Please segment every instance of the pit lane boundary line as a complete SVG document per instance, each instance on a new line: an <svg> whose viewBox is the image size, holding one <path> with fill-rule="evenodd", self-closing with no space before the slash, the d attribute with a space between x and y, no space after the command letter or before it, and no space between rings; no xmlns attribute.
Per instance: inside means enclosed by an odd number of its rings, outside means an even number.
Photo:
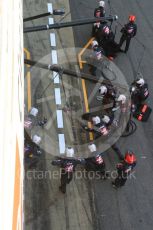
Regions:
<svg viewBox="0 0 153 230"><path fill-rule="evenodd" d="M80 69L83 69L83 63L84 65L85 63L87 62L82 60L82 56L86 50L90 45L91 45L92 41L96 38L92 37L83 48L79 53L78 56L78 58Z"/></svg>
<svg viewBox="0 0 153 230"><path fill-rule="evenodd" d="M54 90L55 96L55 100L56 106L61 105L62 101L60 87L60 83L59 74L58 74L54 72L52 74L52 78L53 76L55 86ZM52 64L58 64L58 60L56 46L56 37L55 33L51 32L50 35L50 40L51 52L51 56ZM56 108L57 127L59 129L60 129L64 128L63 115L63 111ZM62 133L60 133L59 135L58 133L59 150L60 154L64 154L65 152L65 135ZM48 12L53 12L53 5L52 3L48 3L47 5L48 9ZM54 18L50 17L49 16L48 22L49 20L49 24L54 24Z"/></svg>
<svg viewBox="0 0 153 230"><path fill-rule="evenodd" d="M27 101L28 105L27 103L28 107L28 112L29 112L31 108L31 103L32 105L31 100L32 102L31 97L31 74L29 68L30 70L30 65L26 65L28 69L28 71L26 75L27 83L27 96L28 100ZM26 58L30 60L31 58L30 52L25 48L24 49L24 53L26 54Z"/></svg>
<svg viewBox="0 0 153 230"><path fill-rule="evenodd" d="M94 39L94 37L92 37L83 48L79 53L78 56L79 66L82 71L83 67L83 64L87 63L85 62L87 61L83 61L82 58L83 55L86 50L91 44ZM84 99L85 107L85 112L88 113L90 111L89 106L87 94L86 83L84 79L81 80L82 86ZM91 132L89 132L89 137L90 141L93 141L94 140L93 133ZM92 126L91 122L88 122L88 127L91 128Z"/></svg>

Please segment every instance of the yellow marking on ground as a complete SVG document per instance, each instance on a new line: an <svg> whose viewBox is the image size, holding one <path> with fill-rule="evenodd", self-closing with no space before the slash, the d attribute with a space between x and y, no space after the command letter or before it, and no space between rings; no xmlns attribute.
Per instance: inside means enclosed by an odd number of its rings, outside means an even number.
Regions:
<svg viewBox="0 0 153 230"><path fill-rule="evenodd" d="M27 99L28 107L28 112L29 112L31 108L31 102L32 104L31 100L32 102L31 95L31 75L30 71L28 70L27 74L26 73L27 85L27 95L28 101ZM30 52L25 48L24 47L24 51L26 55L26 58L29 59L31 58ZM26 65L28 68L29 69L30 68L30 65Z"/></svg>
<svg viewBox="0 0 153 230"><path fill-rule="evenodd" d="M82 79L82 85L84 97L85 108L86 112L89 112L89 106L87 96L86 86L85 81L86 80Z"/></svg>
<svg viewBox="0 0 153 230"><path fill-rule="evenodd" d="M82 56L86 49L90 46L92 42L95 38L93 36L83 48L78 55L79 65L81 70L83 68L83 64L87 62L82 60Z"/></svg>
<svg viewBox="0 0 153 230"><path fill-rule="evenodd" d="M81 70L82 68L83 70L83 64L84 64L87 62L82 60L82 56L87 48L91 45L92 41L96 38L92 37L94 38L91 38L88 42L83 48L78 55L79 66ZM85 108L86 113L88 113L90 111L89 108L87 93L86 84L84 79L82 79L81 83L82 81L83 94L84 98ZM93 141L94 137L93 138L93 133L91 132L89 132L89 137L90 141ZM91 128L92 128L92 126L91 122L88 122L88 127Z"/></svg>
<svg viewBox="0 0 153 230"><path fill-rule="evenodd" d="M86 113L90 112L89 111L89 106L88 102L87 93L85 81L86 80L82 79L82 83L83 93L84 98L85 108ZM93 141L93 133L91 132L89 132L89 137L90 141ZM88 127L91 128L92 126L91 122L88 122Z"/></svg>
<svg viewBox="0 0 153 230"><path fill-rule="evenodd" d="M26 59L31 59L31 56L29 51L25 48L24 47L24 51L26 55ZM27 64L26 66L29 67L31 66Z"/></svg>
<svg viewBox="0 0 153 230"><path fill-rule="evenodd" d="M31 76L30 71L28 71L26 76L27 78L27 88L28 102L28 113L30 111L31 107Z"/></svg>

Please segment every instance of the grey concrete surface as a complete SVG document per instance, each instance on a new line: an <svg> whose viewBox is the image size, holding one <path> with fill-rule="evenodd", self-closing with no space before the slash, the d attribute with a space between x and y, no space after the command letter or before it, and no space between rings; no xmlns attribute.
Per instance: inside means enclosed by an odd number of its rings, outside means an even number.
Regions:
<svg viewBox="0 0 153 230"><path fill-rule="evenodd" d="M58 188L60 184L59 173L59 169L55 167L51 166L51 160L53 160L55 156L59 155L58 140L58 135L61 131L65 133L66 144L75 146L81 137L79 128L76 127L75 120L75 109L68 112L64 109L67 102L73 101L73 96L76 95L79 99L77 103L75 103L75 107L82 109L82 103L81 96L78 90L79 86L78 80L63 76L60 82L60 84L62 95L62 105L57 107L59 109L63 109L64 121L64 130L57 129L56 112L56 108L54 94L54 85L52 80L51 82L52 75L47 71L34 67L29 69L31 73L32 97L32 106L39 108L39 119L45 116L48 120L48 122L44 129L37 126L32 129L32 134L36 133L41 136L42 140L40 146L43 150L42 154L38 159L38 164L30 170L28 164L25 167L24 194L24 229L29 230L38 229L43 230L47 230L51 229L56 230L66 230L70 229L77 230L87 230L93 229L92 210L91 196L89 182L83 178L78 180L75 176L73 181L67 188L67 194L65 195L61 194ZM46 31L45 32L26 34L24 37L24 47L28 49L31 54L31 59L38 60L42 62L50 64L51 56L50 52L51 52L49 37L50 32ZM76 62L75 50L68 48L74 47L73 32L71 28L68 28L64 30L55 31L57 40L58 58L59 63L68 68L71 68L71 63ZM34 1L26 0L23 7L24 13L24 17L35 15L40 13L47 12L47 1ZM62 1L58 1L52 0L54 8L64 7L67 13L65 18L62 20L71 20L71 16L69 7L68 0ZM39 19L32 22L26 22L25 26L44 24L48 24L48 19L47 17L43 19ZM25 96L27 90L26 83L25 85ZM76 152L79 152L79 148L75 147ZM60 20L60 17L56 17L55 20ZM77 132L74 132L77 128Z"/></svg>
<svg viewBox="0 0 153 230"><path fill-rule="evenodd" d="M117 191L112 188L110 180L103 182L95 181L93 182L94 194L94 199L96 207L96 221L95 230L110 230L116 229L121 230L126 230L130 229L135 230L145 230L143 229L151 230L153 222L153 178L152 174L153 166L153 144L152 140L153 128L153 113L147 123L136 122L138 127L136 132L134 135L127 138L121 138L118 144L124 153L128 148L133 149L137 156L138 161L136 169L136 180L129 180L125 186ZM152 12L153 4L150 0L142 1L137 1L128 0L130 1L113 0L115 1L110 1L112 5L112 12L119 16L119 22L123 24L127 22L127 18L129 14L135 14L137 18L138 30L137 38L146 46L146 51L141 66L140 71L149 84L150 90L150 96L147 103L152 107L153 93L152 89L153 87L152 68L153 60L153 48L152 43L153 31L152 24L153 16ZM115 62L123 72L126 77L128 84L132 81L136 75L137 69L143 50L142 46L134 39L131 43L130 49L127 55L123 54L119 54L115 61ZM93 15L93 11L96 6L96 2L89 0L82 1L80 0L70 0L71 11L73 19L84 17L89 17ZM90 39L91 26L83 26L73 28L76 46L83 46ZM105 155L108 170L114 169L115 164L118 160L116 154L110 149ZM119 41L121 27L118 25L116 40ZM92 87L92 84L87 83L88 95L90 95ZM107 13L109 14L109 8L107 3Z"/></svg>

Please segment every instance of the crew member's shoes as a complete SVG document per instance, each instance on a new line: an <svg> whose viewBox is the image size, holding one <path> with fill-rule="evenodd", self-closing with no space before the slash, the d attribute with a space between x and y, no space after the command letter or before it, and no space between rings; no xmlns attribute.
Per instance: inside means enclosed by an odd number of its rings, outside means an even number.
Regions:
<svg viewBox="0 0 153 230"><path fill-rule="evenodd" d="M66 192L67 191L60 186L59 189L64 195Z"/></svg>

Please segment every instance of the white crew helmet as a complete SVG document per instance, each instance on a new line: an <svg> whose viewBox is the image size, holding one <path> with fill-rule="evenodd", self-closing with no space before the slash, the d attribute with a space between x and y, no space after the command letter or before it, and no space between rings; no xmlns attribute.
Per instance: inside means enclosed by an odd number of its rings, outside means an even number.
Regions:
<svg viewBox="0 0 153 230"><path fill-rule="evenodd" d="M41 141L41 137L36 134L32 137L33 144L34 143L38 145L39 145Z"/></svg>
<svg viewBox="0 0 153 230"><path fill-rule="evenodd" d="M29 114L35 117L38 115L38 109L33 107L32 107Z"/></svg>
<svg viewBox="0 0 153 230"><path fill-rule="evenodd" d="M74 149L71 147L67 147L66 150L66 156L69 157L74 157Z"/></svg>
<svg viewBox="0 0 153 230"><path fill-rule="evenodd" d="M102 85L99 89L99 93L102 95L106 94L107 92L107 87L104 85Z"/></svg>
<svg viewBox="0 0 153 230"><path fill-rule="evenodd" d="M121 93L117 99L118 102L122 102L123 105L126 101L126 96L122 94Z"/></svg>
<svg viewBox="0 0 153 230"><path fill-rule="evenodd" d="M109 116L105 115L104 115L102 119L103 122L107 124L111 121L110 120Z"/></svg>
<svg viewBox="0 0 153 230"><path fill-rule="evenodd" d="M99 116L96 116L92 118L92 121L94 125L96 125L100 123L101 121Z"/></svg>
<svg viewBox="0 0 153 230"><path fill-rule="evenodd" d="M138 78L140 79L136 80L136 82L139 86L143 86L145 82L143 78Z"/></svg>
<svg viewBox="0 0 153 230"><path fill-rule="evenodd" d="M105 6L105 2L103 1L99 1L99 6L104 8Z"/></svg>
<svg viewBox="0 0 153 230"><path fill-rule="evenodd" d="M92 43L92 48L95 48L93 47L98 46L98 42L95 40L93 40Z"/></svg>
<svg viewBox="0 0 153 230"><path fill-rule="evenodd" d="M89 149L91 153L96 152L97 149L95 144L92 143L88 145L88 149Z"/></svg>

